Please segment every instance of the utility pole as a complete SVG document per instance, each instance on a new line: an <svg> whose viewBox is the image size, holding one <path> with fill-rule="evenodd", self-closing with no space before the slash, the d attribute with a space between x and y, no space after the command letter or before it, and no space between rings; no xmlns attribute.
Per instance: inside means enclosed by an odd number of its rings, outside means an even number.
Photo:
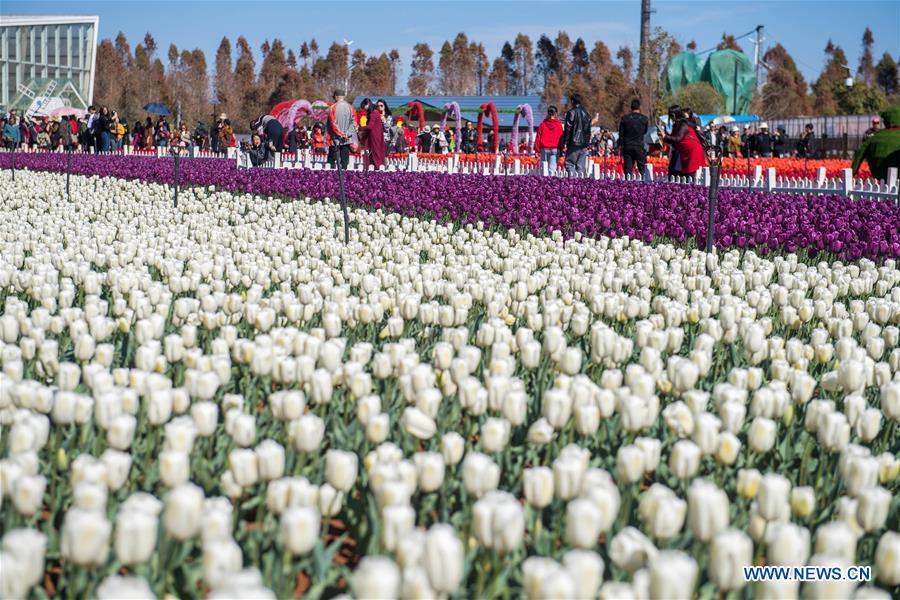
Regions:
<svg viewBox="0 0 900 600"><path fill-rule="evenodd" d="M639 70L639 78L645 80L647 76L647 64L649 51L648 46L650 39L650 17L651 11L650 4L650 0L642 0L641 5L641 18L640 41Z"/></svg>
<svg viewBox="0 0 900 600"><path fill-rule="evenodd" d="M759 88L761 84L760 73L761 75L761 54L762 34L764 26L759 24L755 29L756 33L754 59L756 82L757 88Z"/></svg>

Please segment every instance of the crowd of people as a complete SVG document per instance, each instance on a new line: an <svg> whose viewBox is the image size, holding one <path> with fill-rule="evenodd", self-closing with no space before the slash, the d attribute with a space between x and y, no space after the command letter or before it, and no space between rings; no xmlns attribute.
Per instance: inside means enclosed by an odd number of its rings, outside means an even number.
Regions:
<svg viewBox="0 0 900 600"><path fill-rule="evenodd" d="M637 99L632 102L631 111L622 118L617 133L599 125L599 115L590 116L577 93L570 95L569 108L561 120L557 106L549 106L530 148L525 135L516 148L508 137L501 137L496 144L500 151L514 154L537 153L546 171L554 174L562 157L566 174L584 175L588 156L622 155L626 174L644 174L648 155L669 155L669 174L692 178L709 156L766 158L787 156L812 157L816 155L814 127L809 123L800 137L789 144L783 125L771 132L767 123L738 125L702 125L698 116L688 107L670 106L666 126L657 126L655 132ZM358 110L347 102L345 90L335 90L326 120L308 123L309 117L298 118L293 127L285 128L273 115L261 115L251 125L251 141L240 145L255 167L267 163L276 153L309 150L327 157L329 164L347 166L350 151L361 152L366 163L378 169L390 153L416 152L442 154L458 151L468 154L488 151L496 145L492 131L481 138L473 122L466 122L458 138L453 128L436 124L414 127L401 116L394 117L386 101L363 99ZM220 113L209 130L200 122L192 131L185 122L171 126L165 115L137 120L133 127L113 109L91 106L85 114L29 118L13 109L0 116L0 143L6 150L13 147L57 151L117 151L127 145L138 151L152 151L160 147L187 152L193 148L219 153L239 145L228 115ZM866 139L880 129L880 119L875 118L865 135Z"/></svg>
<svg viewBox="0 0 900 600"><path fill-rule="evenodd" d="M20 115L15 108L0 116L0 143L4 149L16 148L29 150L103 152L118 151L127 145L138 151L150 151L160 147L187 150L195 146L204 150L219 151L235 144L234 132L225 114L220 116L213 131L209 133L201 122L192 132L187 124L171 126L165 116L158 116L156 120L148 116L144 121L138 120L133 127L115 111L105 106L97 107L91 105L85 115L77 116L73 114L32 117Z"/></svg>

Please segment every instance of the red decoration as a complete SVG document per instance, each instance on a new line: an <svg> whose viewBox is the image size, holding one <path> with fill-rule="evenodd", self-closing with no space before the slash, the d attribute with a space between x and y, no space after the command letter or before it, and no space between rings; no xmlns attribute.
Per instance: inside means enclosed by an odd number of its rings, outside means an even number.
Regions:
<svg viewBox="0 0 900 600"><path fill-rule="evenodd" d="M492 135L491 152L497 153L499 145L499 122L497 109L493 102L489 102L480 106L480 110L477 122L477 133L479 141L479 150L484 151L483 136L483 121L486 114L492 121Z"/></svg>
<svg viewBox="0 0 900 600"><path fill-rule="evenodd" d="M407 118L409 122L417 119L419 124L419 130L424 129L425 125L425 114L421 102L417 101L412 101L408 103L409 109L407 113Z"/></svg>

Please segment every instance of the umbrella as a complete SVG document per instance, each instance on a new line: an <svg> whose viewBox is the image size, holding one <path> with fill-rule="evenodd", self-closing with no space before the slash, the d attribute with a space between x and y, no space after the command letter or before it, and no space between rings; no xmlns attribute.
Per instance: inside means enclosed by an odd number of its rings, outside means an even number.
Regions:
<svg viewBox="0 0 900 600"><path fill-rule="evenodd" d="M73 107L62 106L51 111L49 116L57 116L61 117L66 116L73 116L79 118L84 116L88 113L84 110Z"/></svg>
<svg viewBox="0 0 900 600"><path fill-rule="evenodd" d="M168 108L164 105L160 103L149 103L143 107L145 111L154 114L162 116L167 116L172 115Z"/></svg>

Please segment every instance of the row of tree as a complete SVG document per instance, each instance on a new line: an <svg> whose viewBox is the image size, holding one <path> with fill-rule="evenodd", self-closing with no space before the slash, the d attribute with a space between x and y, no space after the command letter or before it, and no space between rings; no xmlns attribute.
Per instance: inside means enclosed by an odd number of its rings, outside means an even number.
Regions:
<svg viewBox="0 0 900 600"><path fill-rule="evenodd" d="M246 130L251 119L280 102L297 98L326 99L335 87L348 87L350 96L363 93L375 96L396 95L400 86L400 56L397 49L371 56L358 47L351 54L348 45L332 43L323 54L315 38L301 43L296 53L277 38L260 46L260 66L246 38L238 37L234 48L226 36L220 41L211 75L202 49L184 50L170 44L164 60L149 32L133 51L121 31L114 40L104 39L98 48L94 102L114 108L131 120L144 116L142 106L148 102L164 102L190 123L211 121L214 113L227 113L238 131ZM648 56L640 70L630 49L624 45L614 52L600 39L590 46L581 38L573 40L562 30L553 38L543 35L535 43L523 33L503 45L499 55L491 62L482 43L470 41L463 32L444 42L436 54L426 42L414 45L407 83L410 95L541 95L544 104L564 104L567 93L580 92L588 109L606 123L615 123L635 95L656 111L673 101L689 103L699 112L724 112L721 97L706 83L684 87L674 99L666 95L665 68L670 58L684 49L671 35L657 27L648 42ZM826 65L810 87L781 43L768 49L763 57L767 80L754 102L753 111L768 118L813 114L867 114L899 100L898 64L887 51L876 65L872 52L874 39L868 27L863 37L863 50L853 86L844 85L847 77L853 74L843 50L829 41L825 49ZM742 50L734 36L723 35L719 48ZM693 40L686 49L697 50Z"/></svg>

